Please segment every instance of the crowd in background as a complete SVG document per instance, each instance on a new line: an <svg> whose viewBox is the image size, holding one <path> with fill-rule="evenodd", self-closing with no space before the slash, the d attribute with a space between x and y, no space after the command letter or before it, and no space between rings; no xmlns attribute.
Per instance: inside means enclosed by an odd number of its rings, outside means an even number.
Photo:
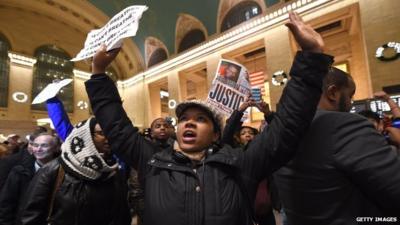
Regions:
<svg viewBox="0 0 400 225"><path fill-rule="evenodd" d="M49 115L55 125L55 131L38 126L25 138L15 134L9 135L4 143L0 143L0 225L11 224L37 225L42 224L130 224L133 217L138 217L138 224L203 224L207 225L238 224L283 224L288 225L303 224L357 224L360 217L370 216L376 219L364 224L378 224L377 218L391 220L392 224L400 223L400 129L396 123L400 118L400 108L385 92L377 92L374 97L387 102L391 109L390 115L381 116L371 111L362 111L359 115L350 113L352 98L356 90L355 83L348 74L331 66L333 58L322 53L323 42L320 36L308 26L295 14L291 14L288 25L302 49L295 57L291 72L292 77L284 91L276 112L272 112L266 102L257 102L250 96L223 123L221 115L202 101L189 101L179 104L176 109L177 127L173 126L170 118L156 118L148 128L140 132L131 122L124 111L120 97L112 80L105 75L105 68L118 55L118 50L106 52L104 46L93 59L93 76L85 84L95 116L75 125L71 124L60 100L56 96L46 102ZM256 128L242 124L243 113L250 107L257 107L265 116L261 126Z"/></svg>

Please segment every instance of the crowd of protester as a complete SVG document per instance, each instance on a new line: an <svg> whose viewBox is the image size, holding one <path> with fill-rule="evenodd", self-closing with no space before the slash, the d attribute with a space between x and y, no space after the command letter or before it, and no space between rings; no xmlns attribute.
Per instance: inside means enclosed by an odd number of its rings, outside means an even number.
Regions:
<svg viewBox="0 0 400 225"><path fill-rule="evenodd" d="M133 216L138 218L138 224L157 225L225 225L229 224L244 225L256 224L265 225L283 224L287 225L334 224L377 224L381 222L400 223L400 129L393 125L400 117L400 108L385 92L377 92L375 97L388 103L391 109L392 118L381 116L371 111L362 111L359 115L350 113L352 97L357 89L350 75L331 66L334 58L323 53L323 39L295 13L290 13L287 25L301 49L295 56L291 71L291 78L284 90L276 111L272 112L265 101L257 102L250 96L224 122L221 115L213 108L201 101L184 101L176 107L177 127L173 126L170 118L157 118L142 132L132 124L122 106L122 102L114 83L105 73L105 69L117 56L119 49L106 52L104 45L94 56L92 64L92 77L85 83L94 116L72 126L61 102L56 96L46 101L48 113L55 127L54 131L41 127L35 128L25 139L16 134L9 135L6 141L0 144L0 225L78 224L83 225L129 225ZM259 128L243 125L242 119L245 112L250 107L258 108L264 115L265 120ZM373 220L362 220L370 216Z"/></svg>

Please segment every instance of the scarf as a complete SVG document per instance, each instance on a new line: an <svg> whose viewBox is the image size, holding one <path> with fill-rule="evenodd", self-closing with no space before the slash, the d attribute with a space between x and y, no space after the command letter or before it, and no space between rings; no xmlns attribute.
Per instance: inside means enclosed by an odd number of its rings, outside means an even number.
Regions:
<svg viewBox="0 0 400 225"><path fill-rule="evenodd" d="M76 125L60 148L62 149L61 160L62 164L66 166L68 170L87 180L97 180L104 177L107 179L113 176L116 172L118 168L118 164L116 163L111 166L107 164L95 147L90 129L90 120L94 118L89 119L81 122Z"/></svg>

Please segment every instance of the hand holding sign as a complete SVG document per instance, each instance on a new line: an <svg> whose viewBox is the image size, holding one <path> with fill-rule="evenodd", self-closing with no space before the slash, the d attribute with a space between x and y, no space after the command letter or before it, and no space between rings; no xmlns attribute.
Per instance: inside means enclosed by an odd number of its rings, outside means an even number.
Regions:
<svg viewBox="0 0 400 225"><path fill-rule="evenodd" d="M120 48L114 49L108 52L106 50L106 46L103 44L93 57L92 66L92 74L106 73L105 72L105 70L110 63L115 59L118 54L120 50Z"/></svg>
<svg viewBox="0 0 400 225"><path fill-rule="evenodd" d="M259 102L261 103L256 104L256 107L263 113L265 114L263 115L267 115L271 113L269 106L269 104L264 101Z"/></svg>
<svg viewBox="0 0 400 225"><path fill-rule="evenodd" d="M251 107L256 105L255 101L251 98L253 97L249 97L239 106L238 111L243 112L247 110L247 108Z"/></svg>

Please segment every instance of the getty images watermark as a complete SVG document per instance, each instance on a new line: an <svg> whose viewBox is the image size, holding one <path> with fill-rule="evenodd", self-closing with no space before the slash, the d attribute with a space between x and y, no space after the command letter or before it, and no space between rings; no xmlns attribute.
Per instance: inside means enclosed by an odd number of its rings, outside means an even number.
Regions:
<svg viewBox="0 0 400 225"><path fill-rule="evenodd" d="M399 221L397 217L356 217L356 221L361 223L364 222L381 222L394 223L398 221Z"/></svg>

